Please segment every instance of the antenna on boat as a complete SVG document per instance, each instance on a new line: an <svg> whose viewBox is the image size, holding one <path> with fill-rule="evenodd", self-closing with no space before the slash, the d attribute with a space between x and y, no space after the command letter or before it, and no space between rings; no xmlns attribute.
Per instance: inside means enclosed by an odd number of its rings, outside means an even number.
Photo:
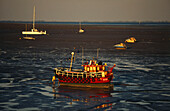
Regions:
<svg viewBox="0 0 170 111"><path fill-rule="evenodd" d="M98 48L97 51L97 60L98 58L100 48Z"/></svg>
<svg viewBox="0 0 170 111"><path fill-rule="evenodd" d="M70 67L70 72L72 68L72 64L74 53L74 52L70 53L72 54Z"/></svg>
<svg viewBox="0 0 170 111"><path fill-rule="evenodd" d="M79 29L81 29L81 22L79 22Z"/></svg>
<svg viewBox="0 0 170 111"><path fill-rule="evenodd" d="M76 53L75 51L74 62L75 62L76 57Z"/></svg>
<svg viewBox="0 0 170 111"><path fill-rule="evenodd" d="M84 52L83 46L82 48L82 63L83 65L83 60L84 56L83 58Z"/></svg>
<svg viewBox="0 0 170 111"><path fill-rule="evenodd" d="M25 24L26 32L27 30L27 24ZM27 33L26 36L27 38Z"/></svg>

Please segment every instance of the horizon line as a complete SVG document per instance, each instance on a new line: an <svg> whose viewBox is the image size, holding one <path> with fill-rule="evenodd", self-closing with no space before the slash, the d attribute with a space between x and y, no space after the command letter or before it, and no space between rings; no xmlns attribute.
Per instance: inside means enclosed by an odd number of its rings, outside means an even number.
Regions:
<svg viewBox="0 0 170 111"><path fill-rule="evenodd" d="M81 23L85 25L85 24L90 25L90 24L93 25L93 24L96 25L94 24L98 25L96 24L103 25L110 25L123 24L121 25L126 24L124 25L130 24L128 25L132 24L137 25L154 24L159 24L170 25L170 21L113 21L115 22L107 21L102 21L104 22L100 21L81 21ZM76 25L80 23L79 21L49 21L39 20L34 23L40 24L44 23L45 24L76 24ZM23 21L7 20L0 20L0 23L26 23L30 24L33 22L31 21Z"/></svg>

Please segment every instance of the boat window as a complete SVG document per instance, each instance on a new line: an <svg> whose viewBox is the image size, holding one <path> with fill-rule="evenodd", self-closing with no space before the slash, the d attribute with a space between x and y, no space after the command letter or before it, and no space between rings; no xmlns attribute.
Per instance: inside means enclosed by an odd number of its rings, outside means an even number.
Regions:
<svg viewBox="0 0 170 111"><path fill-rule="evenodd" d="M93 67L93 71L96 71L96 67Z"/></svg>
<svg viewBox="0 0 170 111"><path fill-rule="evenodd" d="M89 67L87 67L87 71L89 71Z"/></svg>

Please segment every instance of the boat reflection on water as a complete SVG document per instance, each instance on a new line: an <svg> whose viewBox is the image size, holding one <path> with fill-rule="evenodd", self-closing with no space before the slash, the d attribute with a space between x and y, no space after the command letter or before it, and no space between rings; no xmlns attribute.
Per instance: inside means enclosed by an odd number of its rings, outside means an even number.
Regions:
<svg viewBox="0 0 170 111"><path fill-rule="evenodd" d="M101 89L87 88L83 88L71 87L61 86L57 87L58 85L53 84L53 87L54 99L59 100L57 99L61 99L61 97L65 98L65 101L71 105L71 107L74 107L75 103L77 105L81 105L82 108L87 110L94 109L107 109L107 110L112 108L113 103L111 101L113 98L111 94L110 93L114 90L112 89Z"/></svg>

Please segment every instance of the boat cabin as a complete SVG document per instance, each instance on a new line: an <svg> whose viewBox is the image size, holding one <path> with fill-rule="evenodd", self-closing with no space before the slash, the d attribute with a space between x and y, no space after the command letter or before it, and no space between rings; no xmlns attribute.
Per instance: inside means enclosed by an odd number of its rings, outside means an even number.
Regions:
<svg viewBox="0 0 170 111"><path fill-rule="evenodd" d="M96 64L96 61L90 60L90 61L89 65L87 61L84 65L81 65L84 67L84 71L91 72L101 72L105 71L105 67L107 66L106 62L105 65L100 64ZM100 63L100 62L99 61L99 63Z"/></svg>

